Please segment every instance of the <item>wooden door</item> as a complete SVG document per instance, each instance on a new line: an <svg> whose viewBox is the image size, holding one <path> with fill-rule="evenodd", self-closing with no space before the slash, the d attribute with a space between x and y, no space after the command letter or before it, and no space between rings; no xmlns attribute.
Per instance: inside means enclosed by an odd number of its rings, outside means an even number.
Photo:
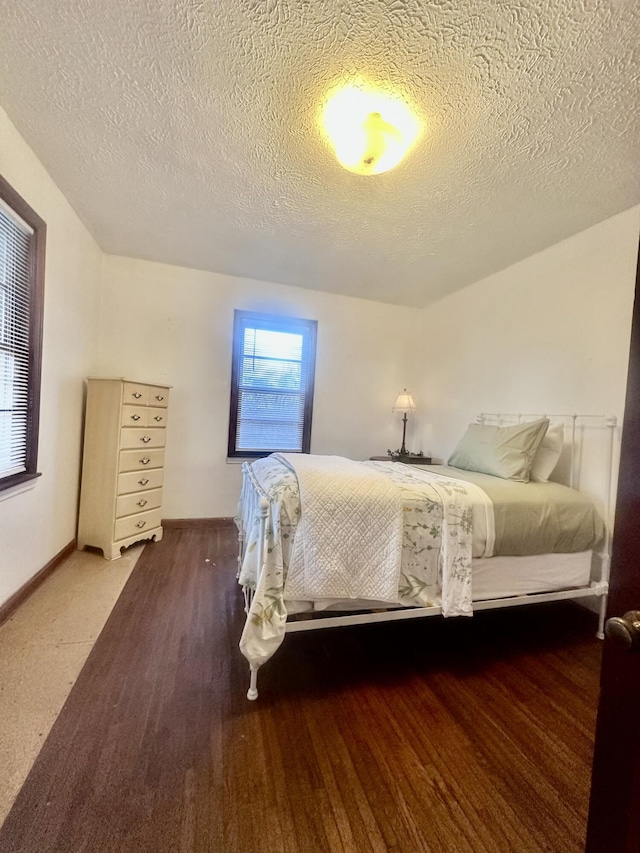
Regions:
<svg viewBox="0 0 640 853"><path fill-rule="evenodd" d="M586 849L588 853L640 853L640 651L623 651L608 637L604 643L601 681ZM640 268L639 264L632 328L630 359L622 440L620 473L612 555L612 568L608 615L620 617L630 611L640 611Z"/></svg>

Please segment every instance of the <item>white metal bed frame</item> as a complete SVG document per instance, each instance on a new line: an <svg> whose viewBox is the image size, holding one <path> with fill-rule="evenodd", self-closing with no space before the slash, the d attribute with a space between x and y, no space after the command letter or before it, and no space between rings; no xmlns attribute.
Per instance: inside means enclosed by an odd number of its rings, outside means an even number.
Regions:
<svg viewBox="0 0 640 853"><path fill-rule="evenodd" d="M570 436L569 486L573 488L576 481L576 461L578 422L601 420L608 431L607 462L603 496L605 501L605 537L598 555L600 559L600 578L583 587L483 600L472 603L474 612L479 611L563 600L572 600L590 597L600 597L597 637L603 640L609 581L614 493L614 439L617 422L617 416L566 414L516 414L482 413L475 419L479 423L513 423L545 417L570 423ZM442 607L395 607L389 610L364 611L328 616L314 613L305 618L286 623L286 633L291 633L337 627L414 619L442 615ZM258 572L256 587L264 564L264 549L269 502L264 498L259 501L260 511L260 527L257 558ZM257 680L259 665L250 664L250 684L247 694L249 701L258 699ZM238 530L238 577L244 555L244 531ZM245 588L245 612L248 616L254 592Z"/></svg>

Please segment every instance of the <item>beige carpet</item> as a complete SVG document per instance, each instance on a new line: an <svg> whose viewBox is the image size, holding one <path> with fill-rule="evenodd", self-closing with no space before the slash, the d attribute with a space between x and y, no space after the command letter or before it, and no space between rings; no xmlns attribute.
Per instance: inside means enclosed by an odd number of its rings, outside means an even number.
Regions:
<svg viewBox="0 0 640 853"><path fill-rule="evenodd" d="M127 549L119 560L109 563L98 554L76 551L49 577L0 629L0 805L0 825L4 821L94 643L103 627L144 546Z"/></svg>

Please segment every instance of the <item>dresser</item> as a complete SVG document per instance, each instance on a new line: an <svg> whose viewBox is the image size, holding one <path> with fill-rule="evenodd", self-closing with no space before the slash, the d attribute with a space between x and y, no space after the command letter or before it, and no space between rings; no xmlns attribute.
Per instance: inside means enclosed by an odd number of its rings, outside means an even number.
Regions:
<svg viewBox="0 0 640 853"><path fill-rule="evenodd" d="M161 518L169 386L130 381L125 379L107 379L89 378L88 383L79 520L77 541L80 551L87 546L100 547L106 559L113 560L121 557L121 549L141 540L162 538Z"/></svg>

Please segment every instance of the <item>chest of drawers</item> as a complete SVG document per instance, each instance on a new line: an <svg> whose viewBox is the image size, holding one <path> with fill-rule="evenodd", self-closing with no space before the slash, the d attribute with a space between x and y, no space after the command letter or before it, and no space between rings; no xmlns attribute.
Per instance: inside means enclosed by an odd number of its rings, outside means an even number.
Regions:
<svg viewBox="0 0 640 853"><path fill-rule="evenodd" d="M121 556L121 549L141 540L162 538L161 518L169 386L118 379L92 379L88 381L78 536L78 549L90 546L101 548L106 559L113 560Z"/></svg>

